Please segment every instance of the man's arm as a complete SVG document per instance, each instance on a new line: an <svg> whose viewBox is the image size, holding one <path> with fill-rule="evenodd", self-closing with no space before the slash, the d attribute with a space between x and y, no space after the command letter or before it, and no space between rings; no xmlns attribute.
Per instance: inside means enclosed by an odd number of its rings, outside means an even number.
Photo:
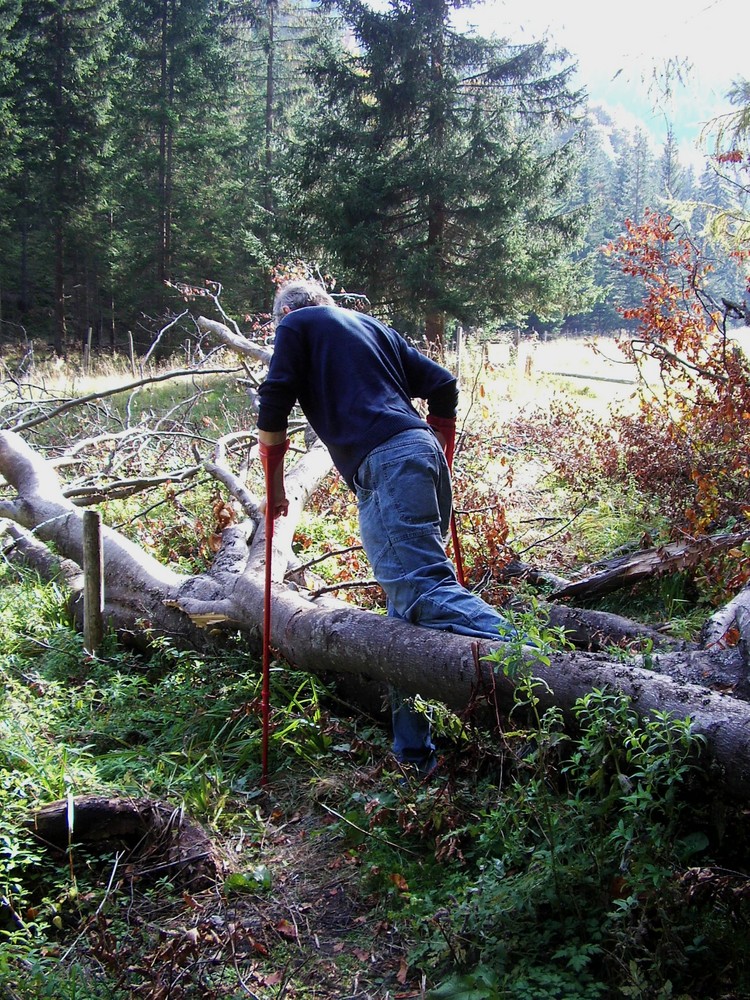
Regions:
<svg viewBox="0 0 750 1000"><path fill-rule="evenodd" d="M289 506L284 483L284 456L289 444L287 437L287 421L297 396L297 371L301 369L300 359L303 355L298 336L281 325L276 329L276 340L267 378L259 388L258 437L260 454L266 474L267 502L275 518L287 514Z"/></svg>

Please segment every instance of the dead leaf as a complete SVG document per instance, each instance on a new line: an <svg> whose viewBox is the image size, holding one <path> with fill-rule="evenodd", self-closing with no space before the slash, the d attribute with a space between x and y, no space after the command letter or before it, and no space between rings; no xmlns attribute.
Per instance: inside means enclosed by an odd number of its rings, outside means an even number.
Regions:
<svg viewBox="0 0 750 1000"><path fill-rule="evenodd" d="M256 973L254 978L260 985L271 986L278 985L282 980L282 972L274 972L267 975L260 975Z"/></svg>
<svg viewBox="0 0 750 1000"><path fill-rule="evenodd" d="M397 981L402 985L404 985L408 978L408 962L403 956L400 960L399 970L396 976Z"/></svg>
<svg viewBox="0 0 750 1000"><path fill-rule="evenodd" d="M289 921L285 919L281 919L275 926L275 928L280 935L288 939L295 940L298 936L296 927Z"/></svg>
<svg viewBox="0 0 750 1000"><path fill-rule="evenodd" d="M399 873L392 873L389 878L393 885L401 892L407 892L409 888L406 879Z"/></svg>

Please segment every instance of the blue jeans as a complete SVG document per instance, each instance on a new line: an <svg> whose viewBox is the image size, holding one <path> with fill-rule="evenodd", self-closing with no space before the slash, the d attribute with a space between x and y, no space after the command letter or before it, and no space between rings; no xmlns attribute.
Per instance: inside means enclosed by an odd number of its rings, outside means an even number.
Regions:
<svg viewBox="0 0 750 1000"><path fill-rule="evenodd" d="M389 615L426 627L495 641L509 635L511 626L496 610L458 583L454 567L446 553L444 540L449 532L452 498L450 475L443 452L434 434L426 428L404 431L371 451L358 468L355 479L361 539L374 573L387 598ZM414 710L412 699L392 687L393 749L398 759L426 768L435 755L428 715Z"/></svg>

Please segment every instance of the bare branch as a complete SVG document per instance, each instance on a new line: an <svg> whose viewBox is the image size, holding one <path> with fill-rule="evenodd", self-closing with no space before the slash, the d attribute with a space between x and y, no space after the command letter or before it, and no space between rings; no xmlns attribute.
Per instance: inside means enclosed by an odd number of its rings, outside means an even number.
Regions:
<svg viewBox="0 0 750 1000"><path fill-rule="evenodd" d="M221 303L222 286L221 282L210 282L206 285L196 286L181 282L172 282L166 281L166 285L178 292L185 301L195 301L199 299L207 299L211 301L226 325L231 327L235 334L239 337L243 336L235 320L226 313ZM213 286L214 291L208 285Z"/></svg>
<svg viewBox="0 0 750 1000"><path fill-rule="evenodd" d="M82 588L83 572L80 565L69 559L64 558L54 553L49 547L39 540L29 531L12 521L4 520L0 522L0 536L6 541L1 550L3 558L11 562L15 559L20 559L24 565L33 567L45 580L63 580L72 592L77 592Z"/></svg>
<svg viewBox="0 0 750 1000"><path fill-rule="evenodd" d="M244 431L223 436L217 441L212 460L206 460L202 465L209 474L223 484L231 496L236 499L244 511L256 524L261 520L262 514L259 499L250 492L241 478L233 473L229 467L227 460L227 448L233 444L249 440L256 446L251 450L257 455L257 435L255 431Z"/></svg>
<svg viewBox="0 0 750 1000"><path fill-rule="evenodd" d="M355 551L361 551L364 547L360 544L355 544L344 548L331 551L314 558L303 564L296 565L291 572L297 573L301 572L329 559Z"/></svg>
<svg viewBox="0 0 750 1000"><path fill-rule="evenodd" d="M196 319L199 329L214 336L223 344L239 354L250 357L266 364L270 362L273 352L267 348L260 346L239 332L233 332L225 324L201 316Z"/></svg>
<svg viewBox="0 0 750 1000"><path fill-rule="evenodd" d="M363 579L336 583L320 587L310 593L310 598L314 599L325 594L347 589L367 589L381 586L376 579Z"/></svg>
<svg viewBox="0 0 750 1000"><path fill-rule="evenodd" d="M93 485L70 487L63 489L63 495L74 502L78 506L86 506L107 500L122 499L157 487L172 482L183 482L188 479L192 479L202 471L203 466L199 465L155 476L115 481L105 485Z"/></svg>
<svg viewBox="0 0 750 1000"><path fill-rule="evenodd" d="M146 365L162 339L167 332L175 326L183 318L190 313L187 309L178 315L169 323L160 330L143 359L141 363L141 369Z"/></svg>

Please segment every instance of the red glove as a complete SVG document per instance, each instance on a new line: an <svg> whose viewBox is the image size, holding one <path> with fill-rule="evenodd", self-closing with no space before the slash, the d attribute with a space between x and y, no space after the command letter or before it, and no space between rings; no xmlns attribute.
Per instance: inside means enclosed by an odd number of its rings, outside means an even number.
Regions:
<svg viewBox="0 0 750 1000"><path fill-rule="evenodd" d="M267 507L272 509L274 518L288 513L289 503L286 497L284 483L284 457L290 443L288 438L276 445L268 445L263 442L259 442L259 453L265 473L266 487L266 499Z"/></svg>
<svg viewBox="0 0 750 1000"><path fill-rule="evenodd" d="M426 419L427 424L442 438L441 442L449 469L452 469L455 445L456 423L456 419L440 417L429 413Z"/></svg>

